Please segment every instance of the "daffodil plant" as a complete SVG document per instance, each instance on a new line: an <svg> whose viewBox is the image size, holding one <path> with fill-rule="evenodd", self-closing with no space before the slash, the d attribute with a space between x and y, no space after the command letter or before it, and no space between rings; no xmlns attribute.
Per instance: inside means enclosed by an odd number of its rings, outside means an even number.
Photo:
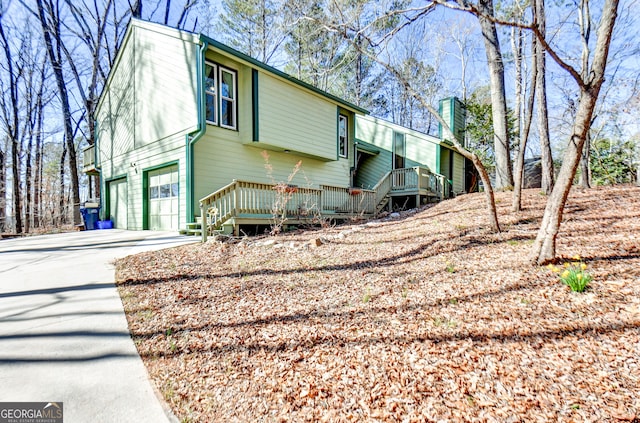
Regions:
<svg viewBox="0 0 640 423"><path fill-rule="evenodd" d="M553 272L558 274L561 281L565 284L569 286L572 291L577 292L583 292L586 288L593 278L586 270L587 266L581 259L580 255L575 255L572 262L565 262L562 268L559 268L550 263L548 268Z"/></svg>

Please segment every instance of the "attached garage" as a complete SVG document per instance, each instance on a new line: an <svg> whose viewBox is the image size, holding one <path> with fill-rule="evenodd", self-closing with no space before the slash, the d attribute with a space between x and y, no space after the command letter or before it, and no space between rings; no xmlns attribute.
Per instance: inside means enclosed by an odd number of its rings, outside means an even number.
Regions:
<svg viewBox="0 0 640 423"><path fill-rule="evenodd" d="M148 228L152 230L164 230L171 231L178 230L179 214L179 180L178 165L172 165L147 172L148 223Z"/></svg>
<svg viewBox="0 0 640 423"><path fill-rule="evenodd" d="M113 228L127 229L128 225L127 211L128 203L128 197L127 178L122 178L114 180L108 182L108 193L109 191L108 204L109 218L113 223Z"/></svg>

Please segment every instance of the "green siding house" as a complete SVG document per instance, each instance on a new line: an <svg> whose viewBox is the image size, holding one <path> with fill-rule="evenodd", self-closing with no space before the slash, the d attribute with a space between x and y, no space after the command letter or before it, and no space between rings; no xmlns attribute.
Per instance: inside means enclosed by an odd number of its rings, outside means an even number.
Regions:
<svg viewBox="0 0 640 423"><path fill-rule="evenodd" d="M373 216L399 194L425 199L432 195L442 200L448 193L446 178L452 180L455 192L465 190L457 181L465 175L456 158L452 168L441 167L445 150L455 157L445 142L365 116L365 110L298 80L205 36L139 20L132 19L102 94L95 114L97 137L96 145L85 150L84 172L100 175L103 218L112 220L115 228L197 231L203 219L208 230L236 230L242 224L269 223L277 195L286 196L288 201L284 210L290 223L307 219L311 208L316 216L336 218L358 215ZM300 171L290 176L298 161L302 161ZM392 145L382 134L393 133ZM405 137L400 148L399 132ZM441 168L451 173L439 175Z"/></svg>
<svg viewBox="0 0 640 423"><path fill-rule="evenodd" d="M439 174L446 178L444 185L445 197L455 194L459 194L469 191L465 181L465 175L472 165L466 162L465 158L454 149L451 142L377 118L358 115L356 119L355 143L357 155L354 185L365 188L373 188L387 172L392 171L392 194L397 198L392 202L399 207L408 202L413 206L427 201L438 193L440 189L426 189L416 192L407 181L414 173L420 175L427 173L432 178ZM459 140L464 146L464 109L461 102L455 98L448 98L440 101L440 114L447 120L454 133L460 134ZM409 198L413 195L416 199Z"/></svg>

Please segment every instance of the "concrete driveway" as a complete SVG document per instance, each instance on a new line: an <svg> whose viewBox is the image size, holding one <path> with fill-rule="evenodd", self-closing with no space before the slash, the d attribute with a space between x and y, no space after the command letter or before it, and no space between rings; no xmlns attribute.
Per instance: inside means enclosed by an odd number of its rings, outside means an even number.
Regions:
<svg viewBox="0 0 640 423"><path fill-rule="evenodd" d="M138 252L165 248L191 242L198 242L198 238L179 236L168 232L126 231L113 229L0 240L0 402L64 402L64 423L87 422L164 422L176 420L153 389L141 360L130 337L121 301L114 284L113 259Z"/></svg>

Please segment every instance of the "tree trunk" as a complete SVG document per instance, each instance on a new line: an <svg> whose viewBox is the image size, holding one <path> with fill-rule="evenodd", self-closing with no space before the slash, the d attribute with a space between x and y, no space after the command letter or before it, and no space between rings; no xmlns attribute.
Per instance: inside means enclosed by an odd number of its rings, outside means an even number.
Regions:
<svg viewBox="0 0 640 423"><path fill-rule="evenodd" d="M66 223L67 213L66 213L65 190L65 166L67 151L66 144L63 144L63 150L60 158L59 167L59 208L56 221L56 226L60 227Z"/></svg>
<svg viewBox="0 0 640 423"><path fill-rule="evenodd" d="M135 0L133 6L130 2L129 4L130 8L132 17L138 19L142 19L142 0Z"/></svg>
<svg viewBox="0 0 640 423"><path fill-rule="evenodd" d="M4 152L0 148L0 233L4 232L6 228L6 178L5 157Z"/></svg>
<svg viewBox="0 0 640 423"><path fill-rule="evenodd" d="M3 117L6 125L6 134L11 144L12 187L12 194L13 204L12 209L14 216L14 228L16 233L22 233L22 208L20 184L20 170L19 152L21 145L19 126L19 96L18 81L20 77L21 70L14 70L14 65L11 47L5 32L2 20L4 11L0 11L0 37L6 61L6 70L8 74L9 83L8 91L10 104L6 105L4 101L2 102L4 115ZM6 95L3 91L2 95Z"/></svg>
<svg viewBox="0 0 640 423"><path fill-rule="evenodd" d="M33 187L34 194L33 199L33 211L34 209L33 226L38 229L41 225L41 221L40 217L42 214L41 206L42 202L41 200L42 196L42 175L43 171L42 156L42 141L43 119L42 113L39 113L36 137L36 142L35 167L35 171Z"/></svg>
<svg viewBox="0 0 640 423"><path fill-rule="evenodd" d="M479 0L478 7L481 13L478 17L485 44L485 49L489 68L494 136L495 165L496 169L495 184L495 189L508 189L513 187L513 177L510 154L510 146L504 76L504 67L495 22L485 16L494 17L493 0Z"/></svg>
<svg viewBox="0 0 640 423"><path fill-rule="evenodd" d="M23 231L22 210L22 206L20 182L20 166L18 150L18 140L12 140L12 147L11 151L13 187L12 193L13 199L13 208L15 232L20 235Z"/></svg>
<svg viewBox="0 0 640 423"><path fill-rule="evenodd" d="M580 11L578 15L582 45L582 53L581 57L582 65L582 77L585 81L588 77L587 73L589 57L590 53L589 40L591 32L591 22L590 9L588 0L580 0ZM581 163L581 174L580 183L583 188L590 188L590 137L588 132L582 152Z"/></svg>
<svg viewBox="0 0 640 423"><path fill-rule="evenodd" d="M522 141L521 140L522 128L522 121L521 117L522 113L523 99L523 72L522 68L523 56L523 30L520 28L513 27L511 31L512 52L514 56L514 66L515 70L514 83L515 98L514 111L514 125L516 132L517 141ZM517 146L521 147L519 142ZM514 176L514 184L515 182L515 174Z"/></svg>
<svg viewBox="0 0 640 423"><path fill-rule="evenodd" d="M442 125L443 137L453 143L455 150L459 152L464 157L472 161L481 178L485 187L486 202L488 211L491 228L492 232L500 232L500 229L492 185L488 174L483 164L477 155L465 149L460 143L446 121L440 115L434 107L426 101L424 96L420 95L412 86L410 82L399 69L382 60L376 55L366 49L362 48L361 54L386 69L404 89L404 91L410 95ZM343 38L349 40L353 46L355 41L346 33L342 27L333 28L340 33ZM322 24L328 24L324 21ZM502 86L504 91L504 83Z"/></svg>
<svg viewBox="0 0 640 423"><path fill-rule="evenodd" d="M581 169L580 180L580 185L584 188L591 188L591 179L590 156L590 143L591 138L589 132L587 134L585 142L582 153L580 164Z"/></svg>
<svg viewBox="0 0 640 423"><path fill-rule="evenodd" d="M516 160L515 171L515 179L513 199L512 210L515 212L521 211L523 182L524 170L524 163L529 134L532 122L535 99L537 74L537 62L536 58L537 46L536 35L532 35L531 45L532 55L532 59L531 90L528 97L524 123L523 128L523 132L520 137L520 149Z"/></svg>
<svg viewBox="0 0 640 423"><path fill-rule="evenodd" d="M26 233L29 233L31 229L31 224L33 213L32 190L32 173L31 162L32 158L33 138L34 133L30 133L27 145L27 149L25 163L25 200L26 204L25 211L25 221L24 225Z"/></svg>
<svg viewBox="0 0 640 423"><path fill-rule="evenodd" d="M49 10L49 21L45 14L42 0L37 0L38 13L44 36L47 52L53 71L56 80L60 102L62 109L65 134L66 149L68 155L69 171L71 182L71 191L73 215L73 225L81 224L80 209L79 181L77 162L77 158L73 136L73 129L67 89L62 67L61 46L59 14L53 12L54 10ZM57 47L57 54L54 48L52 36L55 40ZM50 5L52 9L54 5Z"/></svg>
<svg viewBox="0 0 640 423"><path fill-rule="evenodd" d="M536 84L537 102L538 132L540 141L542 172L542 178L541 189L546 195L550 194L554 184L554 169L553 160L550 142L548 116L548 112L546 90L546 54L541 43L536 43L537 48L536 55L537 75ZM545 7L544 0L534 0L536 19L537 24L540 35L544 38L546 31L546 26Z"/></svg>
<svg viewBox="0 0 640 423"><path fill-rule="evenodd" d="M590 126L593 113L604 77L611 39L617 14L618 0L605 0L599 26L593 61L591 68L582 70L581 74L588 77L587 81L572 68L565 64L565 69L569 71L579 84L581 92L571 137L564 154L562 163L556 183L548 199L540 228L532 250L531 260L538 264L543 264L555 258L556 252L556 240L563 215L563 211L571 188Z"/></svg>

